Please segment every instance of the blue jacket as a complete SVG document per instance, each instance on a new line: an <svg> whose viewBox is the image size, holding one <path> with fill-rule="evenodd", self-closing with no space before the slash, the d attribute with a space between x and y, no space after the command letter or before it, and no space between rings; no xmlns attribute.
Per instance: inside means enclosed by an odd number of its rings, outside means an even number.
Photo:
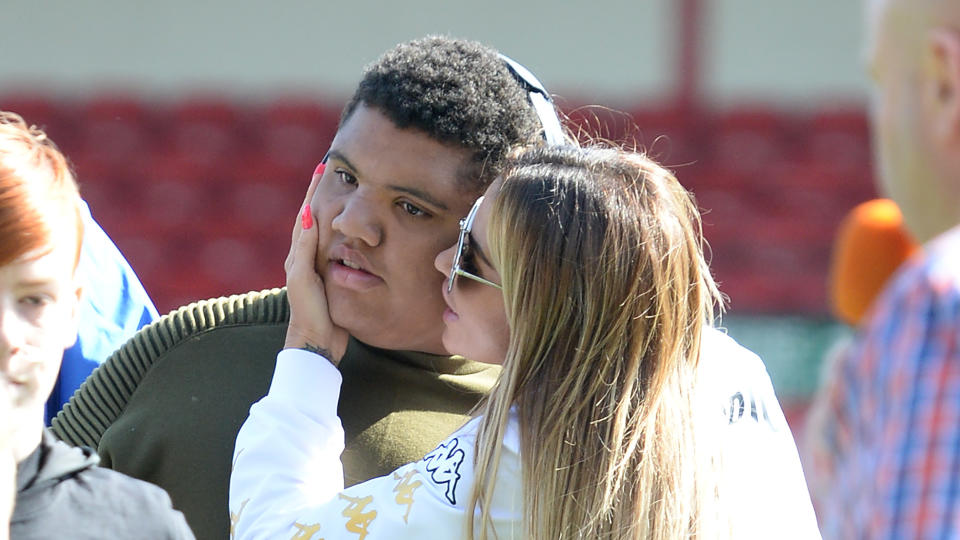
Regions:
<svg viewBox="0 0 960 540"><path fill-rule="evenodd" d="M77 272L83 286L83 293L78 312L79 327L77 343L65 351L59 377L47 402L46 411L47 425L94 369L140 328L158 318L158 313L139 280L119 250L99 225L93 220L88 207L84 203L84 238Z"/></svg>

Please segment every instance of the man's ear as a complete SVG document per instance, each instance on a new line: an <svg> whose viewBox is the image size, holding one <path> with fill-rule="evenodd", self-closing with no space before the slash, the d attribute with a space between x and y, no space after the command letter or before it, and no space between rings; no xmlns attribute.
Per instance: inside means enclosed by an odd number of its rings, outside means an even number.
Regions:
<svg viewBox="0 0 960 540"><path fill-rule="evenodd" d="M928 48L929 54L928 75L929 75L931 98L934 105L933 111L936 134L942 138L960 140L960 32L950 29L939 28L932 31L929 36Z"/></svg>
<svg viewBox="0 0 960 540"><path fill-rule="evenodd" d="M75 290L71 301L71 305L64 321L62 338L63 340L63 347L65 350L73 346L76 342L78 338L79 328L79 313L82 297L82 287L78 286Z"/></svg>

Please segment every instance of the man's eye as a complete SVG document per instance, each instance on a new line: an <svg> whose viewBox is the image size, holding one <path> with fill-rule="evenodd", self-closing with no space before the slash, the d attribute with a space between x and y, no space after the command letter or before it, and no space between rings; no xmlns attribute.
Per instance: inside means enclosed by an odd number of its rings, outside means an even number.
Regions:
<svg viewBox="0 0 960 540"><path fill-rule="evenodd" d="M403 202L398 203L403 210L409 214L413 216L424 216L428 215L425 211L418 207L408 202L403 201Z"/></svg>
<svg viewBox="0 0 960 540"><path fill-rule="evenodd" d="M355 185L357 181L356 177L350 173L342 169L337 169L335 172L338 176L341 182L345 184L351 185Z"/></svg>
<svg viewBox="0 0 960 540"><path fill-rule="evenodd" d="M20 303L30 308L41 308L47 305L53 301L50 297L43 295L29 295L21 298Z"/></svg>

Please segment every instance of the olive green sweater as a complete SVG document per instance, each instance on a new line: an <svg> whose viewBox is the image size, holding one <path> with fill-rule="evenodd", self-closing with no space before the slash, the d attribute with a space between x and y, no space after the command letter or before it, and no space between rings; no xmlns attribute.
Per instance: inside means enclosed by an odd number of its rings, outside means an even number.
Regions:
<svg viewBox="0 0 960 540"><path fill-rule="evenodd" d="M282 288L199 302L176 310L136 334L89 377L53 421L53 431L65 442L97 448L103 465L166 488L176 508L184 513L198 539L223 539L229 537L228 486L234 440L252 404L268 392L277 352L282 349L288 316L286 293ZM466 420L471 409L494 382L500 369L460 358L376 349L351 339L340 367L343 377L339 409L347 443L342 457L347 485L388 473L401 465L419 459Z"/></svg>

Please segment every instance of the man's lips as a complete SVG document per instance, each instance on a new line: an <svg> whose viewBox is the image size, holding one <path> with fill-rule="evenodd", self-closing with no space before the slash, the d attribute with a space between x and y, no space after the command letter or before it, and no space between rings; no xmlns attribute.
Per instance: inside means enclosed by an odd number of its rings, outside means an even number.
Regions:
<svg viewBox="0 0 960 540"><path fill-rule="evenodd" d="M32 384L36 380L38 371L42 369L42 364L32 352L31 347L22 348L15 356L7 359L8 365L8 370L0 374L0 380L9 385L23 386Z"/></svg>
<svg viewBox="0 0 960 540"><path fill-rule="evenodd" d="M379 276L371 269L371 265L363 254L358 251L341 245L335 247L330 251L328 259L332 262L344 266L348 268L366 273L379 278Z"/></svg>
<svg viewBox="0 0 960 540"><path fill-rule="evenodd" d="M378 275L370 271L370 265L366 258L359 252L343 246L339 246L331 250L327 267L328 277L333 284L349 289L360 291L365 291L383 284L384 280Z"/></svg>
<svg viewBox="0 0 960 540"><path fill-rule="evenodd" d="M15 373L7 374L3 377L3 384L7 386L8 391L22 392L29 388L33 387L35 383L37 375L33 371L35 370L27 370L27 371Z"/></svg>
<svg viewBox="0 0 960 540"><path fill-rule="evenodd" d="M8 387L21 386L28 384L28 379L20 376L13 376L4 378L3 384L7 385Z"/></svg>

